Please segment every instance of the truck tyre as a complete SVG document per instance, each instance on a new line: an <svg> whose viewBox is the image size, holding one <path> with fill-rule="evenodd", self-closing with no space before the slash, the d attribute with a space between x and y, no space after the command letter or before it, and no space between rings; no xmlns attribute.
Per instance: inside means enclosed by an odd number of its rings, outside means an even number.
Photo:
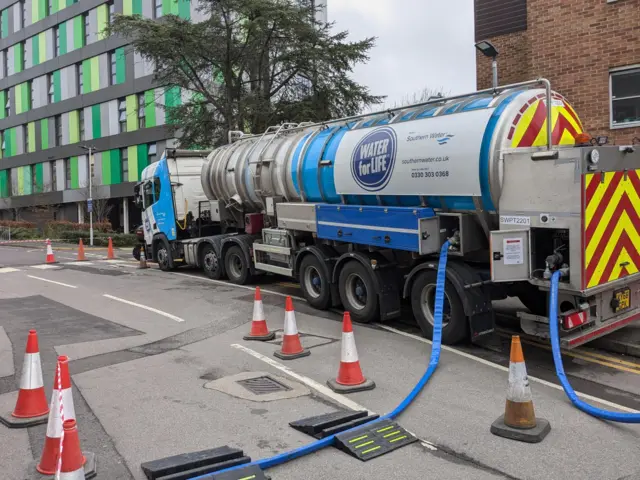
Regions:
<svg viewBox="0 0 640 480"><path fill-rule="evenodd" d="M411 303L414 316L424 336L429 339L433 338L434 309L437 276L437 272L429 270L420 274L413 283L411 291ZM445 298L443 316L442 343L448 345L456 344L466 339L469 331L466 317L462 303L456 289L450 281L446 279L445 288Z"/></svg>
<svg viewBox="0 0 640 480"><path fill-rule="evenodd" d="M204 272L206 276L212 279L216 280L220 280L222 276L222 265L220 260L215 250L211 244L205 244L202 250L201 255L201 264Z"/></svg>
<svg viewBox="0 0 640 480"><path fill-rule="evenodd" d="M378 297L374 281L369 272L362 264L356 261L349 261L342 269L339 276L339 291L341 300L345 311L349 311L353 320L363 323L369 323L376 320L379 316L379 310Z"/></svg>
<svg viewBox="0 0 640 480"><path fill-rule="evenodd" d="M171 254L170 249L165 241L161 240L157 242L157 247L156 256L159 267L162 271L170 271L174 269L172 265Z"/></svg>
<svg viewBox="0 0 640 480"><path fill-rule="evenodd" d="M133 247L132 254L133 256L136 261L140 261L140 257L141 245L136 245Z"/></svg>
<svg viewBox="0 0 640 480"><path fill-rule="evenodd" d="M322 310L327 310L331 304L331 294L330 279L326 274L318 258L312 254L307 254L301 261L299 273L299 281L305 298L309 304L315 308Z"/></svg>
<svg viewBox="0 0 640 480"><path fill-rule="evenodd" d="M517 296L523 304L532 314L540 316L547 316L547 309L548 301L546 292L544 292L530 285L522 285L518 292Z"/></svg>
<svg viewBox="0 0 640 480"><path fill-rule="evenodd" d="M225 256L225 271L229 280L230 281L235 284L244 285L250 282L251 276L250 267L240 246L234 245L227 250Z"/></svg>

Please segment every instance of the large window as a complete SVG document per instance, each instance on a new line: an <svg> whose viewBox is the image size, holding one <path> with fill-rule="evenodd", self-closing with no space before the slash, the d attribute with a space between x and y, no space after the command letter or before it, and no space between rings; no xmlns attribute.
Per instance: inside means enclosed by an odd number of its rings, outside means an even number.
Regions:
<svg viewBox="0 0 640 480"><path fill-rule="evenodd" d="M54 80L53 73L49 73L48 75L47 73L47 79L48 99L48 103L51 104L55 102L55 93Z"/></svg>
<svg viewBox="0 0 640 480"><path fill-rule="evenodd" d="M71 189L71 160L68 158L64 160L65 176L65 189Z"/></svg>
<svg viewBox="0 0 640 480"><path fill-rule="evenodd" d="M0 148L2 155L2 157L6 157L6 141L4 133L6 132L0 132L0 141L1 143Z"/></svg>
<svg viewBox="0 0 640 480"><path fill-rule="evenodd" d="M31 54L28 48L28 45L26 41L20 43L20 47L22 51L22 70L28 69L27 68L27 63L29 58L31 58Z"/></svg>
<svg viewBox="0 0 640 480"><path fill-rule="evenodd" d="M36 165L32 163L31 168L31 173L32 193L34 194L38 193L42 193L42 191L40 187L39 189L37 178L37 172Z"/></svg>
<svg viewBox="0 0 640 480"><path fill-rule="evenodd" d="M162 17L163 13L162 12L162 0L153 0L154 4L154 18L158 18Z"/></svg>
<svg viewBox="0 0 640 480"><path fill-rule="evenodd" d="M121 158L122 172L122 182L128 182L129 180L129 173L128 154L128 150L126 147L120 149Z"/></svg>
<svg viewBox="0 0 640 480"><path fill-rule="evenodd" d="M117 83L117 66L116 53L117 52L113 51L109 53L110 75L110 85L116 85Z"/></svg>
<svg viewBox="0 0 640 480"><path fill-rule="evenodd" d="M79 135L80 141L84 141L85 139L85 120L84 109L80 109L78 112L79 124Z"/></svg>
<svg viewBox="0 0 640 480"><path fill-rule="evenodd" d="M55 32L54 39L54 44L53 46L54 56L60 56L60 31L58 26L54 26L54 34Z"/></svg>
<svg viewBox="0 0 640 480"><path fill-rule="evenodd" d="M138 94L137 98L138 108L138 128L145 128L146 124L145 113L145 97L144 93L140 93L142 94Z"/></svg>
<svg viewBox="0 0 640 480"><path fill-rule="evenodd" d="M54 122L55 142L55 146L62 146L62 122L61 117L62 116L58 115L54 117Z"/></svg>
<svg viewBox="0 0 640 480"><path fill-rule="evenodd" d="M2 53L3 59L2 57L3 63L3 77L7 77L9 74L9 68L8 51L3 49Z"/></svg>
<svg viewBox="0 0 640 480"><path fill-rule="evenodd" d="M640 125L640 67L636 68L613 72L611 74L611 124L612 128L628 127Z"/></svg>
<svg viewBox="0 0 640 480"><path fill-rule="evenodd" d="M88 12L83 14L84 22L84 44L85 46L89 44L90 43L89 39L90 31L90 23L89 16Z"/></svg>
<svg viewBox="0 0 640 480"><path fill-rule="evenodd" d="M83 80L83 72L82 63L78 63L77 65L76 63L77 83L77 94L79 95L83 93L84 93Z"/></svg>
<svg viewBox="0 0 640 480"><path fill-rule="evenodd" d="M5 117L8 117L10 114L11 105L9 92L7 89L6 94L6 102L4 106L3 106L5 110Z"/></svg>
<svg viewBox="0 0 640 480"><path fill-rule="evenodd" d="M144 183L143 188L143 207L146 208L150 206L154 203L153 196L153 185L152 181L148 181Z"/></svg>
<svg viewBox="0 0 640 480"><path fill-rule="evenodd" d="M118 111L119 127L120 133L125 133L127 130L127 122L126 103L125 99L118 99Z"/></svg>
<svg viewBox="0 0 640 480"><path fill-rule="evenodd" d="M157 161L157 144L155 143L152 143L148 144L148 162L149 164L153 163Z"/></svg>
<svg viewBox="0 0 640 480"><path fill-rule="evenodd" d="M56 164L57 162L55 160L50 162L51 172L52 186L52 190L55 191L57 190L57 173Z"/></svg>
<svg viewBox="0 0 640 480"><path fill-rule="evenodd" d="M29 130L27 125L23 125L25 126L22 126L23 132L24 145L23 146L23 153L28 153L29 149Z"/></svg>
<svg viewBox="0 0 640 480"><path fill-rule="evenodd" d="M35 98L35 94L33 82L34 81L30 80L27 83L27 92L28 96L27 101L27 110L31 109L33 105L33 99Z"/></svg>

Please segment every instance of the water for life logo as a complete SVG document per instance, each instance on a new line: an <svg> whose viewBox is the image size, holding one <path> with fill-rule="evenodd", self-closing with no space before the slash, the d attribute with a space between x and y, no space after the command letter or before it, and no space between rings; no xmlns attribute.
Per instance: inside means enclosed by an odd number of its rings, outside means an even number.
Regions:
<svg viewBox="0 0 640 480"><path fill-rule="evenodd" d="M353 178L360 187L368 191L378 191L384 188L388 183L391 177L395 163L397 146L397 139L395 131L388 127L382 127L366 135L357 145L352 155L352 162L351 167Z"/></svg>

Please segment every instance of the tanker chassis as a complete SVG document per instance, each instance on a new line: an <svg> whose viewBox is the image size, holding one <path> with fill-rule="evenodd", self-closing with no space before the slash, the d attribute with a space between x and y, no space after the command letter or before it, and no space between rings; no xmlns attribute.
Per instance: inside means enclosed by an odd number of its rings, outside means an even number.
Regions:
<svg viewBox="0 0 640 480"><path fill-rule="evenodd" d="M144 241L148 254L164 271L185 265L201 268L210 278L245 284L266 273L296 278L307 301L318 310L341 306L358 322L386 321L401 316L403 299L410 301L414 317L426 338L432 335L437 262L436 256L445 240L450 242L442 342L452 344L494 331L493 300L517 296L527 308L517 313L522 329L531 335L548 336L547 296L552 272L560 270L559 323L563 347L572 348L627 325L640 317L640 152L637 146L601 145L586 134L576 113L564 97L551 90L548 80L541 79L458 96L436 99L400 109L320 123L287 124L271 127L261 135L229 134L229 143L212 151L166 150L161 160L146 167L136 188L136 202L142 210Z"/></svg>

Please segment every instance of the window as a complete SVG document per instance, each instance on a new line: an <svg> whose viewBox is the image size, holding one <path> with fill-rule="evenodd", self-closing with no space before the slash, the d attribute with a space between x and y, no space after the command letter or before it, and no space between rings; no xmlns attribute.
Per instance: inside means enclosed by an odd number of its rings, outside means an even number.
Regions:
<svg viewBox="0 0 640 480"><path fill-rule="evenodd" d="M8 75L8 54L7 50L3 50L2 53L3 59L3 77L7 77Z"/></svg>
<svg viewBox="0 0 640 480"><path fill-rule="evenodd" d="M34 86L32 80L27 81L27 91L28 95L27 102L27 107L25 107L29 110L31 109L33 104L33 100L35 96Z"/></svg>
<svg viewBox="0 0 640 480"><path fill-rule="evenodd" d="M48 75L47 73L47 79L48 99L48 103L51 104L55 102L55 97L54 80L53 73L49 73Z"/></svg>
<svg viewBox="0 0 640 480"><path fill-rule="evenodd" d="M89 38L90 34L90 23L89 16L88 12L83 14L84 22L84 44L85 46L89 44L90 44Z"/></svg>
<svg viewBox="0 0 640 480"><path fill-rule="evenodd" d="M1 144L0 149L2 153L2 157L6 157L6 142L4 132L0 132L0 134Z"/></svg>
<svg viewBox="0 0 640 480"><path fill-rule="evenodd" d="M47 2L45 15L48 16L52 14L54 10L53 7L53 1L55 0L48 0Z"/></svg>
<svg viewBox="0 0 640 480"><path fill-rule="evenodd" d="M27 125L25 125L21 128L23 128L23 138L24 142L23 149L23 153L27 153L29 149L29 130Z"/></svg>
<svg viewBox="0 0 640 480"><path fill-rule="evenodd" d="M71 187L71 161L68 157L67 159L64 159L65 177L65 189L70 189Z"/></svg>
<svg viewBox="0 0 640 480"><path fill-rule="evenodd" d="M82 94L84 90L83 85L83 72L82 63L78 63L77 65L76 63L77 83L77 87L78 85L77 91L78 95Z"/></svg>
<svg viewBox="0 0 640 480"><path fill-rule="evenodd" d="M12 177L11 173L12 171L11 169L7 169L7 183L8 197L9 197L13 196L12 189ZM14 211L14 216L15 214L15 209Z"/></svg>
<svg viewBox="0 0 640 480"><path fill-rule="evenodd" d="M117 66L116 53L117 52L113 51L109 53L110 67L110 85L116 85L117 83Z"/></svg>
<svg viewBox="0 0 640 480"><path fill-rule="evenodd" d="M145 96L143 92L142 94L138 94L137 98L138 102L138 128L145 128L146 124L145 113Z"/></svg>
<svg viewBox="0 0 640 480"><path fill-rule="evenodd" d="M148 162L149 164L153 163L157 161L157 147L156 143L152 143L148 144Z"/></svg>
<svg viewBox="0 0 640 480"><path fill-rule="evenodd" d="M9 92L7 89L6 94L6 103L4 107L5 109L5 117L8 117L10 114L11 104Z"/></svg>
<svg viewBox="0 0 640 480"><path fill-rule="evenodd" d="M611 73L610 79L611 85L611 124L612 128L619 127L627 127L640 125L640 68L636 68Z"/></svg>
<svg viewBox="0 0 640 480"><path fill-rule="evenodd" d="M27 47L27 42L26 41L20 43L20 49L21 47L23 53L22 58L22 70L27 69L27 62L30 57L30 54Z"/></svg>
<svg viewBox="0 0 640 480"><path fill-rule="evenodd" d="M54 48L53 48L55 57L56 56L60 56L60 31L58 26L54 27L54 34L55 32L54 39Z"/></svg>
<svg viewBox="0 0 640 480"><path fill-rule="evenodd" d="M158 18L162 17L162 0L153 0L154 2L154 18Z"/></svg>
<svg viewBox="0 0 640 480"><path fill-rule="evenodd" d="M126 103L125 99L118 99L118 105L119 125L120 133L123 133L127 131L127 122Z"/></svg>
<svg viewBox="0 0 640 480"><path fill-rule="evenodd" d="M121 165L122 171L121 169L122 177L122 182L128 182L129 180L129 175L128 154L128 150L126 147L120 149Z"/></svg>
<svg viewBox="0 0 640 480"><path fill-rule="evenodd" d="M56 191L57 189L57 175L56 164L57 162L55 160L50 162L51 171L52 187L52 191Z"/></svg>
<svg viewBox="0 0 640 480"><path fill-rule="evenodd" d="M85 120L84 109L80 109L78 112L79 124L79 135L80 141L84 141L85 139Z"/></svg>
<svg viewBox="0 0 640 480"><path fill-rule="evenodd" d="M23 0L21 3L22 11L21 16L22 14L21 21L21 28L25 28L27 25L27 0Z"/></svg>
<svg viewBox="0 0 640 480"><path fill-rule="evenodd" d="M36 168L36 166L37 165L33 164L29 167L31 167L31 174L32 192L33 194L38 193L42 193L41 189L38 186Z"/></svg>
<svg viewBox="0 0 640 480"><path fill-rule="evenodd" d="M161 191L161 185L160 178L158 177L154 177L154 201L156 202L159 200Z"/></svg>
<svg viewBox="0 0 640 480"><path fill-rule="evenodd" d="M108 3L108 9L109 13L108 22L111 23L114 17L115 12L115 8L114 3L113 1L109 2Z"/></svg>
<svg viewBox="0 0 640 480"><path fill-rule="evenodd" d="M55 142L55 146L62 146L62 128L61 115L58 115L54 117L54 122Z"/></svg>
<svg viewBox="0 0 640 480"><path fill-rule="evenodd" d="M153 183L150 181L146 181L143 187L143 204L144 208L146 208L154 204L153 195Z"/></svg>

